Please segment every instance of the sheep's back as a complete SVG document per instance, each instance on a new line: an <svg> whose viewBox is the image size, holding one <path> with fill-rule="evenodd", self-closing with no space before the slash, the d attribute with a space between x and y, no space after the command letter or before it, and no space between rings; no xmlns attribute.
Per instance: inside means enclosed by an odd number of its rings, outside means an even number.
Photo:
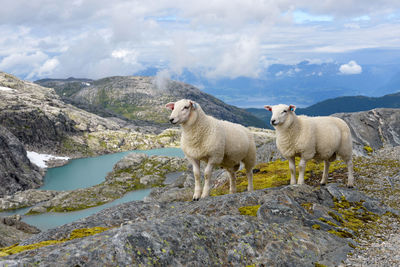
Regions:
<svg viewBox="0 0 400 267"><path fill-rule="evenodd" d="M327 116L325 117L309 117L308 120L312 126L315 132L315 143L316 157L322 159L327 159L331 158L333 154L338 152L341 147L345 137L349 131L348 127L345 122L338 118L334 117Z"/></svg>
<svg viewBox="0 0 400 267"><path fill-rule="evenodd" d="M249 130L241 125L225 121L219 121L224 130L225 134L225 158L227 158L231 161L237 163L244 159L247 155L250 147L254 141Z"/></svg>

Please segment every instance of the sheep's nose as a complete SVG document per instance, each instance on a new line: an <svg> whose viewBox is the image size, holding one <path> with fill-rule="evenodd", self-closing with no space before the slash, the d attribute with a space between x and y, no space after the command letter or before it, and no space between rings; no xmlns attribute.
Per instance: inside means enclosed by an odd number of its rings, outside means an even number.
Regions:
<svg viewBox="0 0 400 267"><path fill-rule="evenodd" d="M272 119L271 122L272 125L275 125L276 120L274 119Z"/></svg>
<svg viewBox="0 0 400 267"><path fill-rule="evenodd" d="M172 124L174 120L174 118L171 118L169 120Z"/></svg>

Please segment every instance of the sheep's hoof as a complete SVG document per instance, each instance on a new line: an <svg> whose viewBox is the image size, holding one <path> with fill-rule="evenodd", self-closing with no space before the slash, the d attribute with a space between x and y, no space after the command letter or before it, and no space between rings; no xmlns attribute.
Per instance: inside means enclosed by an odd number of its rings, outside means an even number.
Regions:
<svg viewBox="0 0 400 267"><path fill-rule="evenodd" d="M326 183L320 183L321 186L326 186Z"/></svg>
<svg viewBox="0 0 400 267"><path fill-rule="evenodd" d="M193 198L192 201L199 201L200 198Z"/></svg>
<svg viewBox="0 0 400 267"><path fill-rule="evenodd" d="M347 185L347 188L354 188L354 186L352 185Z"/></svg>

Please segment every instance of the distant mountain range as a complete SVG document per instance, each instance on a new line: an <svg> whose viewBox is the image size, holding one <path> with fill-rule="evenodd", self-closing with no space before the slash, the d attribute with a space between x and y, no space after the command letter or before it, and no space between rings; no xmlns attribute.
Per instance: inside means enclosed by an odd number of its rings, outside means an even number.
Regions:
<svg viewBox="0 0 400 267"><path fill-rule="evenodd" d="M330 115L336 113L344 113L364 111L370 110L376 108L400 108L400 92L397 93L385 95L381 97L352 96L338 97L319 102L306 108L296 108L296 114L300 115L319 116L325 116ZM248 108L246 110L262 120L266 123L268 128L272 128L269 123L271 115L270 112L262 108Z"/></svg>
<svg viewBox="0 0 400 267"><path fill-rule="evenodd" d="M362 95L376 97L400 91L400 64L395 62L388 62L384 64L360 63L362 70L359 74L346 75L340 71L340 67L349 61L340 62L316 63L305 61L291 65L279 64L273 64L263 70L255 77L219 78L209 78L206 71L183 70L181 74L171 77L176 80L191 84L229 104L241 107L261 107L267 104L290 103L304 107L324 100L342 96L355 95ZM147 76L155 76L161 70L156 68L149 68L136 74Z"/></svg>
<svg viewBox="0 0 400 267"><path fill-rule="evenodd" d="M242 124L246 126L264 127L264 122L260 119L245 110L227 104L213 96L203 92L194 86L181 82L169 80L162 81L162 88L158 85L154 77L132 76L117 76L96 80L71 78L65 79L49 79L39 80L34 82L42 86L54 88L58 95L62 97L64 101L102 116L117 116L131 120L161 124L167 124L170 112L164 107L166 103L184 98L191 99L199 103L207 114L213 115L214 117Z"/></svg>

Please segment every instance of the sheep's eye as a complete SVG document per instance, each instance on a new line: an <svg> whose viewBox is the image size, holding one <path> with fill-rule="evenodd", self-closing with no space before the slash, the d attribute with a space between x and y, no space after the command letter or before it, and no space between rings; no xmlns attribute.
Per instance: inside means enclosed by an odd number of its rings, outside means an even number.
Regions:
<svg viewBox="0 0 400 267"><path fill-rule="evenodd" d="M184 109L189 109L189 106L185 106Z"/></svg>
<svg viewBox="0 0 400 267"><path fill-rule="evenodd" d="M287 111L288 110L284 110L283 113L286 113Z"/></svg>

